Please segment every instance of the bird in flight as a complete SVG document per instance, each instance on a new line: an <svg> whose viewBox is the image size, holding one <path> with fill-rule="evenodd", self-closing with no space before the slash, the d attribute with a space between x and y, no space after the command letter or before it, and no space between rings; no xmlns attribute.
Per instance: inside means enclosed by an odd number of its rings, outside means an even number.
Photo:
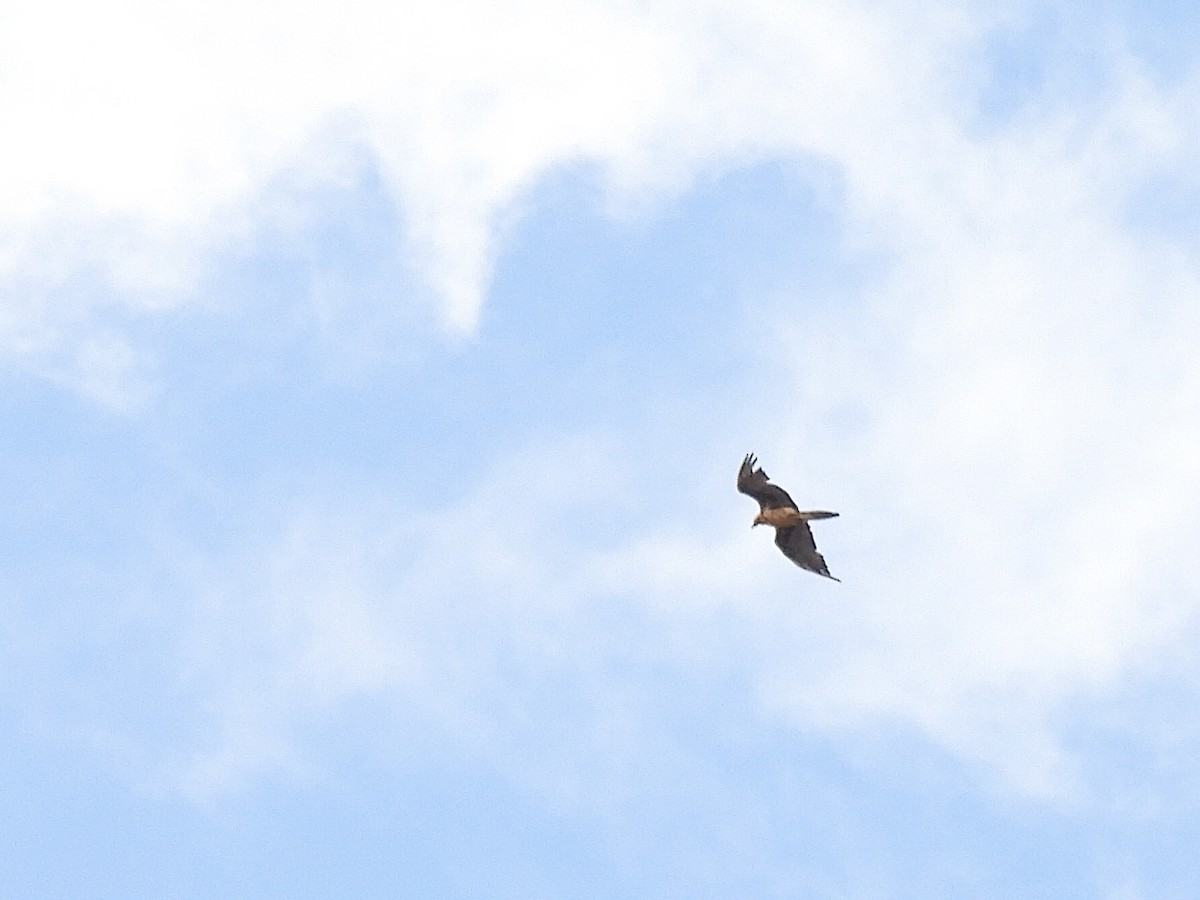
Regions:
<svg viewBox="0 0 1200 900"><path fill-rule="evenodd" d="M753 454L748 454L744 459L738 473L736 489L758 501L760 509L752 523L752 527L763 524L776 528L775 542L784 555L800 567L836 581L841 580L831 575L823 557L817 550L814 539L807 522L811 520L836 517L839 513L823 511L800 511L786 491L771 483L763 469L754 467L757 461Z"/></svg>

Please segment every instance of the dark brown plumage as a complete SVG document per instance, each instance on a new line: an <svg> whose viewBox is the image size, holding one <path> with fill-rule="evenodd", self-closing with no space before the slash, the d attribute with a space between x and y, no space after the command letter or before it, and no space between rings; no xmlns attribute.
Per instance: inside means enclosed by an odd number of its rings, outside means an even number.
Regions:
<svg viewBox="0 0 1200 900"><path fill-rule="evenodd" d="M800 567L836 581L841 580L831 575L823 557L817 550L813 536L807 524L809 520L837 517L838 513L822 511L799 511L792 499L785 490L771 483L763 469L754 467L757 461L753 454L747 454L738 472L737 489L756 500L760 506L760 511L752 523L752 527L763 523L776 528L775 543L787 557Z"/></svg>

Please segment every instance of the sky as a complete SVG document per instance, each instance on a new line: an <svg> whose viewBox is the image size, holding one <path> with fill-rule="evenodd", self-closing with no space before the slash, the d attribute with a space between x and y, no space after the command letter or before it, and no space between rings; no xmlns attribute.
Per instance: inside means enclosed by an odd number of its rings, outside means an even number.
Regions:
<svg viewBox="0 0 1200 900"><path fill-rule="evenodd" d="M1200 11L1188 3L845 0L313 2L10 2L0 12L0 273L0 897L491 897L1191 898L1200 894L1200 553ZM805 507L839 511L813 530L838 584L797 569L778 553L733 480L748 451Z"/></svg>

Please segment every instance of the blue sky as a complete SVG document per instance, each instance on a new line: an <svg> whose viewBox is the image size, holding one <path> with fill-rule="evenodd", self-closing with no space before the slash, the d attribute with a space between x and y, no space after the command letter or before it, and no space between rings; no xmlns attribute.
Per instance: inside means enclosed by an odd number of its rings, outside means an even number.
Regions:
<svg viewBox="0 0 1200 900"><path fill-rule="evenodd" d="M457 2L383 5L219 3L198 12L136 4L10 3L0 17L0 410L0 649L7 673L0 688L0 895L64 897L1196 897L1200 799L1197 635L1200 423L1200 15L1183 4L1057 4ZM794 568L777 552L732 481L748 450L804 505L842 513L814 530L839 585Z"/></svg>

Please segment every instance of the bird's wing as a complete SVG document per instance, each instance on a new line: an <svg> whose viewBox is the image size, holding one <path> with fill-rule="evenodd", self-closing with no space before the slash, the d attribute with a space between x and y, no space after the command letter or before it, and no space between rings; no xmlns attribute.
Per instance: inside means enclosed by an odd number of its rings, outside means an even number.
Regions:
<svg viewBox="0 0 1200 900"><path fill-rule="evenodd" d="M802 522L792 527L776 529L775 543L787 557L800 567L836 581L841 580L831 575L823 557L816 549L815 541L807 523Z"/></svg>
<svg viewBox="0 0 1200 900"><path fill-rule="evenodd" d="M755 468L756 459L753 454L748 454L744 459L738 473L737 482L737 490L753 498L765 509L788 507L795 508L795 504L786 491L776 485L770 483L766 474L761 468Z"/></svg>

